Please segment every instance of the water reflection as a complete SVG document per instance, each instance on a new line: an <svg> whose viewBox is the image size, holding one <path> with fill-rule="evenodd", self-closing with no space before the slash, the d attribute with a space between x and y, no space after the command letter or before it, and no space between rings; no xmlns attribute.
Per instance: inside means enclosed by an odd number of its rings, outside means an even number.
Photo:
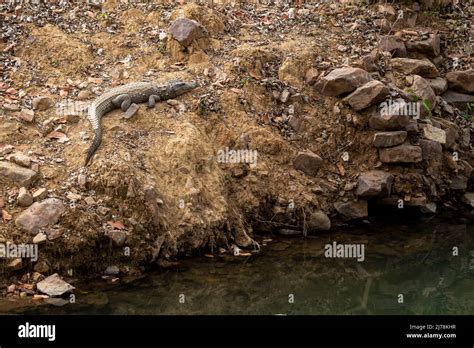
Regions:
<svg viewBox="0 0 474 348"><path fill-rule="evenodd" d="M470 314L474 313L474 231L472 221L467 220L455 225L448 221L438 219L427 222L423 221L401 225L373 224L342 233L331 234L303 239L274 239L260 254L248 257L217 257L184 260L185 271L180 272L172 271L152 274L138 281L104 288L103 283L89 284L91 293L77 294L77 303L59 307L48 305L20 310L8 311L25 313L84 314ZM355 259L324 258L324 245L334 241L341 243L365 243L365 261L360 263ZM453 256L453 247L459 247L459 256ZM403 303L398 302L403 294ZM294 303L289 303L290 298L294 298Z"/></svg>

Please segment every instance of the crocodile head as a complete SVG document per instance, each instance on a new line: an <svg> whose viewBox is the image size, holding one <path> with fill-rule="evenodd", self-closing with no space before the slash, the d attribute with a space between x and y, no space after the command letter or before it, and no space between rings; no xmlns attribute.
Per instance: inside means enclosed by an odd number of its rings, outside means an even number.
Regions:
<svg viewBox="0 0 474 348"><path fill-rule="evenodd" d="M173 80L168 83L168 86L167 91L169 95L169 98L173 98L177 96L178 96L198 87L198 86L197 82L188 82Z"/></svg>

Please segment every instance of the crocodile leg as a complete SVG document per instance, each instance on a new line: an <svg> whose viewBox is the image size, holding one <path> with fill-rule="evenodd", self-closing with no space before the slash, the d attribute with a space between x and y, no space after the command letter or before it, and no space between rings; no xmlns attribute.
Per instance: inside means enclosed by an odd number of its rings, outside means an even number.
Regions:
<svg viewBox="0 0 474 348"><path fill-rule="evenodd" d="M127 111L131 104L131 96L128 94L121 94L112 100L112 104L117 107L120 107L123 112Z"/></svg>
<svg viewBox="0 0 474 348"><path fill-rule="evenodd" d="M156 104L157 103L155 102L160 100L160 97L157 95L150 95L149 97L148 104L148 108L154 108Z"/></svg>

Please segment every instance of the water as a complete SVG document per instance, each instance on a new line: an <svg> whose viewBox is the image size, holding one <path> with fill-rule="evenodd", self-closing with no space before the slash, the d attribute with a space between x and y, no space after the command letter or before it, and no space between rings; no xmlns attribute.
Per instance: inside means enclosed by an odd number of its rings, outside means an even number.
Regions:
<svg viewBox="0 0 474 348"><path fill-rule="evenodd" d="M220 256L188 259L182 260L182 269L149 274L146 278L131 282L112 285L99 281L86 284L77 284L76 303L59 307L46 304L22 307L6 306L0 302L0 308L11 313L41 314L265 314L474 314L474 231L472 218L437 219L383 223L375 223L346 231L303 239L275 238L258 254L247 257ZM361 243L365 245L365 261L359 262L355 259L329 259L324 257L324 245L334 242L341 243ZM453 256L453 247L459 247L459 256ZM403 303L398 302L403 294ZM288 302L294 297L294 303Z"/></svg>

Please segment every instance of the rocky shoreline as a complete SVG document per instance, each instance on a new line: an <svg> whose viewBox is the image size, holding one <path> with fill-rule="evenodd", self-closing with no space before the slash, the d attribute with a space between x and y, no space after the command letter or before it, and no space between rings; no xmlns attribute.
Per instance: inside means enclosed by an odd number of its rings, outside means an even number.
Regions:
<svg viewBox="0 0 474 348"><path fill-rule="evenodd" d="M366 9L344 4L305 4L300 7L251 5L209 7L196 5L140 4L133 8L118 1L107 1L101 5L0 5L2 24L0 80L0 180L0 244L37 246L38 260L16 257L1 263L0 285L3 296L44 298L69 293L74 289L60 278L73 283L74 278L103 276L108 280L141 273L153 267L173 268L181 256L204 253L244 256L259 249L254 232L298 236L324 233L368 219L379 209L418 209L420 215L474 208L473 165L474 59L468 46L473 10L469 5L436 11L419 5L373 5ZM82 166L92 133L83 112L91 100L110 87L143 79L166 81L170 79L196 80L201 85L197 90L148 110L142 106L125 120L118 110L104 117L104 140L91 167Z"/></svg>

